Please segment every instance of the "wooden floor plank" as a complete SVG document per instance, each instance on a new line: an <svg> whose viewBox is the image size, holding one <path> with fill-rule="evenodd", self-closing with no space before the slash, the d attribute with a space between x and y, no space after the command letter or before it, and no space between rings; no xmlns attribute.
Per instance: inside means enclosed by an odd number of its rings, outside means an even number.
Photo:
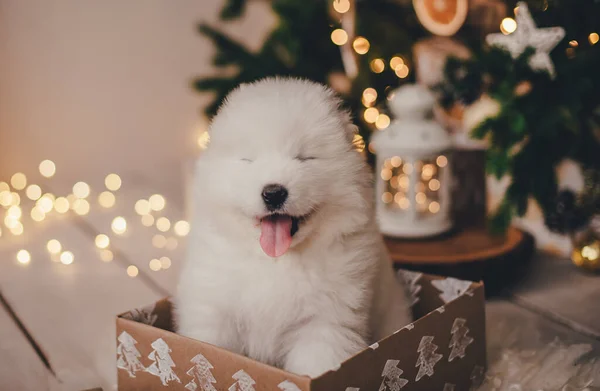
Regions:
<svg viewBox="0 0 600 391"><path fill-rule="evenodd" d="M61 388L55 377L51 373L45 366L28 341L11 317L4 308L0 307L0 390L58 390Z"/></svg>
<svg viewBox="0 0 600 391"><path fill-rule="evenodd" d="M573 328L594 336L600 338L600 312L599 308L600 298L600 280L598 276L589 274L575 267L568 259L543 253L536 255L531 270L520 285L515 288L512 293L521 305L528 307L535 311L545 314L549 317L566 324Z"/></svg>
<svg viewBox="0 0 600 391"><path fill-rule="evenodd" d="M120 313L155 301L161 296L138 278L130 278L123 268L114 262L106 263L100 260L91 238L82 232L80 228L67 219L43 222L19 237L3 237L0 241L0 290L27 330L33 336L47 356L58 380L64 389L78 390L100 386L111 390L116 384L115 349L115 316ZM65 249L73 253L76 259L70 266L51 261L45 245L48 239L58 239ZM21 249L27 249L31 255L30 264L22 265L16 261L16 254Z"/></svg>

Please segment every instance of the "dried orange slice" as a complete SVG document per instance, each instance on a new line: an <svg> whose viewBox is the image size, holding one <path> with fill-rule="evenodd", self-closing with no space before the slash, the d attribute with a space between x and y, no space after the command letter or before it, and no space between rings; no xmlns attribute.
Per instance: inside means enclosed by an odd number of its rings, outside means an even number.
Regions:
<svg viewBox="0 0 600 391"><path fill-rule="evenodd" d="M418 18L425 28L434 34L441 36L450 36L456 33L465 22L468 10L468 0L413 0L413 4Z"/></svg>

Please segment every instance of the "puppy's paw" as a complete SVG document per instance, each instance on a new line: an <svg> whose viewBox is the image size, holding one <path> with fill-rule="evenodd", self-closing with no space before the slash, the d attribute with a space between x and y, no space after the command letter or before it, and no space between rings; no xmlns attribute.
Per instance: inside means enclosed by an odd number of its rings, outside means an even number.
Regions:
<svg viewBox="0 0 600 391"><path fill-rule="evenodd" d="M316 377L330 370L338 369L342 362L362 350L366 345L364 341L359 335L348 330L332 328L315 329L316 333L306 333L294 344L285 358L284 369L300 375L307 375L312 378Z"/></svg>
<svg viewBox="0 0 600 391"><path fill-rule="evenodd" d="M294 348L288 355L285 362L284 369L290 372L301 375L305 375L314 378L330 370L338 368L347 357L336 354L328 347L321 344L312 344Z"/></svg>

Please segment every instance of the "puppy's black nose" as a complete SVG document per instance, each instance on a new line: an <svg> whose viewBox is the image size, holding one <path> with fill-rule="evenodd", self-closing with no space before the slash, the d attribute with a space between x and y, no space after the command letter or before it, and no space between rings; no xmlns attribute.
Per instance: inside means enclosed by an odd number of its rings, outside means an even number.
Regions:
<svg viewBox="0 0 600 391"><path fill-rule="evenodd" d="M288 192L286 188L280 185L276 184L272 184L265 186L262 192L262 197L265 204L268 210L271 211L278 209L284 204L288 196Z"/></svg>

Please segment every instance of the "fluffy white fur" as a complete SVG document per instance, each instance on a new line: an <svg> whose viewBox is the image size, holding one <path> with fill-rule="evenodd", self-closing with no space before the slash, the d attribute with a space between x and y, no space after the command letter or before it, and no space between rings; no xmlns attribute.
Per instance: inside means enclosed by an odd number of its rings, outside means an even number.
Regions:
<svg viewBox="0 0 600 391"><path fill-rule="evenodd" d="M176 304L179 333L207 342L293 372L314 377L334 367L375 341L406 325L411 319L404 291L395 277L374 217L373 195L370 170L351 144L355 129L347 112L340 109L338 100L330 90L312 82L290 79L267 79L242 86L232 92L214 119L210 128L211 143L197 163L195 176L194 211L187 258L181 276ZM259 245L260 229L257 218L268 213L260 196L264 186L272 183L282 184L290 191L284 213L298 216L313 213L294 236L290 250L279 258L268 258ZM316 158L312 160L299 161L298 156Z"/></svg>

